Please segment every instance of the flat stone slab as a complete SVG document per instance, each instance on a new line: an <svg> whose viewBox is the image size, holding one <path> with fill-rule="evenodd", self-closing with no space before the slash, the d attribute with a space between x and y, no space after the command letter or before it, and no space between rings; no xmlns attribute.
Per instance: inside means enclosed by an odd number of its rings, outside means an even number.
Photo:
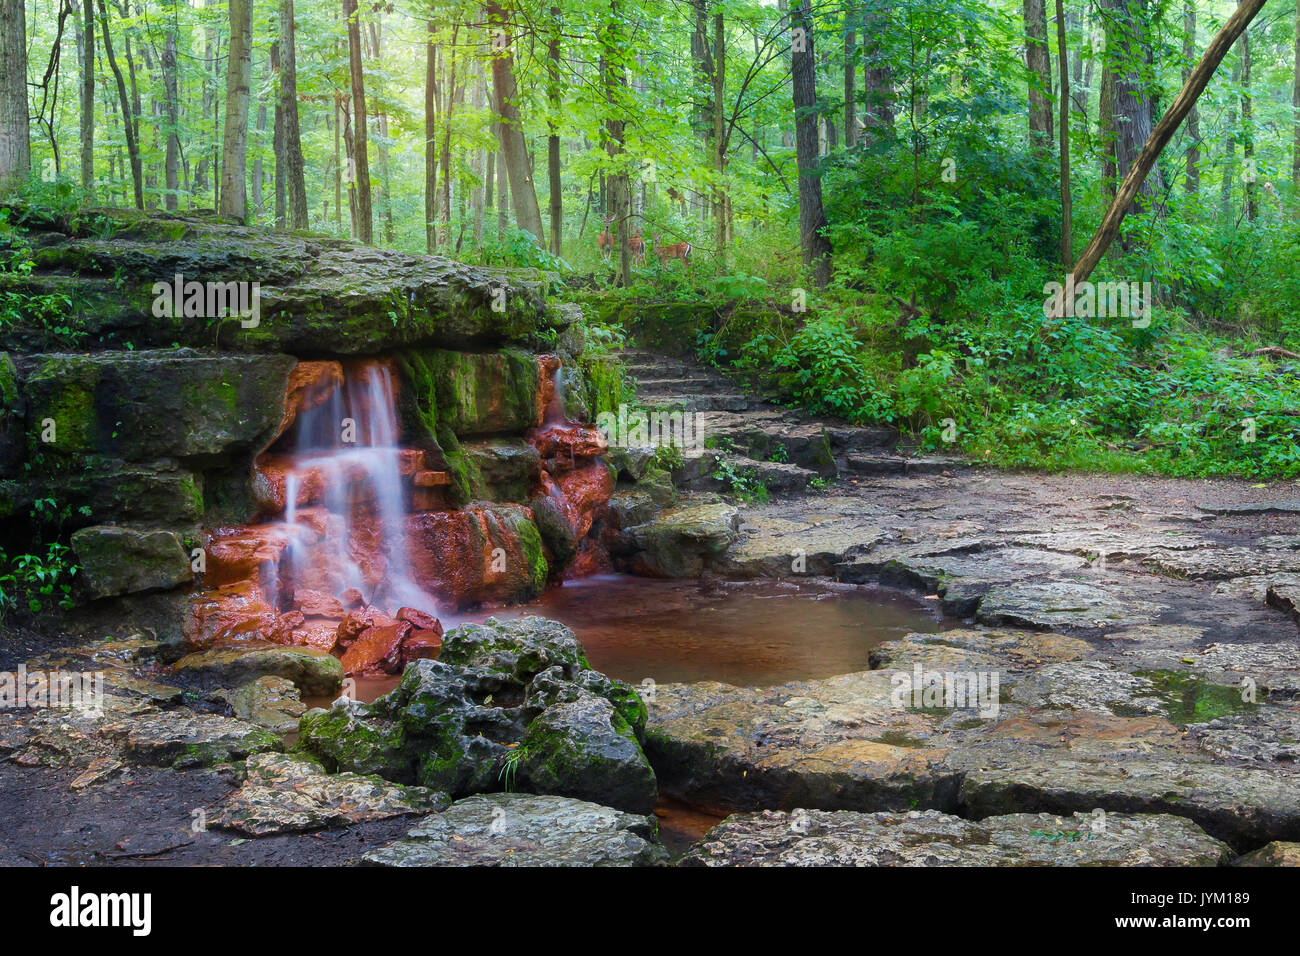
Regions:
<svg viewBox="0 0 1300 956"><path fill-rule="evenodd" d="M741 527L739 537L716 568L719 573L742 578L775 578L833 574L845 553L869 548L885 536L881 528L870 525L840 520L818 521L815 514L800 520L792 520L770 515L747 517Z"/></svg>
<svg viewBox="0 0 1300 956"><path fill-rule="evenodd" d="M659 685L649 711L645 747L663 791L696 806L725 812L748 809L809 807L872 810L911 806L945 808L954 807L959 774L943 763L943 749L921 749L918 744L934 734L941 715L911 710L894 702L895 685L889 672L873 671L769 688L740 688L713 682Z"/></svg>
<svg viewBox="0 0 1300 956"><path fill-rule="evenodd" d="M170 711L147 712L109 723L102 728L102 735L119 747L125 761L181 769L243 759L252 754L279 749L283 746L278 735L266 729L238 719L178 709Z"/></svg>
<svg viewBox="0 0 1300 956"><path fill-rule="evenodd" d="M218 648L192 653L182 658L173 666L177 672L185 672L225 687L233 687L264 676L282 677L293 682L305 696L331 695L340 689L344 675L342 663L328 652L316 648L295 646L267 645L263 646Z"/></svg>
<svg viewBox="0 0 1300 956"><path fill-rule="evenodd" d="M667 851L654 841L655 820L568 797L519 794L477 795L457 802L443 812L430 815L414 827L405 839L364 854L363 863L384 866L655 866L667 862Z"/></svg>
<svg viewBox="0 0 1300 956"><path fill-rule="evenodd" d="M1120 596L1091 584L1060 581L1041 583L1017 583L993 587L981 601L977 615L978 622L994 626L1005 625L1051 630L1062 628L1094 629L1131 626L1148 623L1156 619L1164 608L1151 602Z"/></svg>
<svg viewBox="0 0 1300 956"><path fill-rule="evenodd" d="M931 810L899 813L869 813L796 810L790 813L768 811L734 815L715 827L680 861L683 866L1210 866L1226 863L1232 856L1231 849L1186 819L1162 814L1081 813L1065 816L1046 814L1015 814L992 817L976 822Z"/></svg>
<svg viewBox="0 0 1300 956"><path fill-rule="evenodd" d="M407 787L389 783L377 777L349 773L329 774L314 760L283 754L261 754L247 759L247 775L243 785L226 800L209 820L210 826L256 836L321 829L428 812L448 806L451 802L445 795L419 787Z"/></svg>
<svg viewBox="0 0 1300 956"><path fill-rule="evenodd" d="M1294 781L1265 770L1185 761L1127 759L1120 761L1104 756L1086 760L1061 758L1008 762L1006 766L982 765L969 767L962 780L960 798L963 814L977 819L1018 811L1037 811L1062 814L1102 809L1110 813L1167 813L1193 820L1209 834L1243 851L1273 840L1300 840L1300 789Z"/></svg>

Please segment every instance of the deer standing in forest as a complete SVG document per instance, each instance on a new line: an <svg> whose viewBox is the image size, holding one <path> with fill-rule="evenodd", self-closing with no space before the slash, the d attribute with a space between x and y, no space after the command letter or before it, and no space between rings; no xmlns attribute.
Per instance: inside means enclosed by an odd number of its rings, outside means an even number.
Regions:
<svg viewBox="0 0 1300 956"><path fill-rule="evenodd" d="M693 247L691 243L685 241L668 245L661 245L658 234L654 238L654 251L660 262L660 269L664 268L667 262L673 259L680 259L683 263L684 272L690 273L690 256Z"/></svg>
<svg viewBox="0 0 1300 956"><path fill-rule="evenodd" d="M646 245L639 227L635 234L628 238L628 247L631 253L633 264L642 266L645 266L645 257Z"/></svg>
<svg viewBox="0 0 1300 956"><path fill-rule="evenodd" d="M597 244L602 260L607 263L610 261L612 250L612 241L610 228L615 218L614 216L604 216L602 219L605 225L605 229L598 237Z"/></svg>

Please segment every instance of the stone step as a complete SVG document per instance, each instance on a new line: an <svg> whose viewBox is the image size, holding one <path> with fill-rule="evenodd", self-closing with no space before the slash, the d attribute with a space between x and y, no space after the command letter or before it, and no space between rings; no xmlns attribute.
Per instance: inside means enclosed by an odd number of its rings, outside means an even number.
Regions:
<svg viewBox="0 0 1300 956"><path fill-rule="evenodd" d="M674 484L680 488L693 491L716 491L727 492L748 490L742 485L762 485L770 494L781 495L798 494L806 490L810 481L819 477L818 472L788 463L757 460L742 455L722 453L712 449L685 454L683 467L674 471ZM724 467L726 472L741 478L742 487L737 489L731 481L717 476Z"/></svg>
<svg viewBox="0 0 1300 956"><path fill-rule="evenodd" d="M941 457L918 457L912 458L893 455L868 455L852 454L845 457L840 464L840 470L859 475L874 476L907 475L931 475L953 470L961 465L960 460Z"/></svg>
<svg viewBox="0 0 1300 956"><path fill-rule="evenodd" d="M712 412L716 411L741 412L748 410L751 406L751 399L739 393L719 393L672 396L638 395L647 407L699 412Z"/></svg>

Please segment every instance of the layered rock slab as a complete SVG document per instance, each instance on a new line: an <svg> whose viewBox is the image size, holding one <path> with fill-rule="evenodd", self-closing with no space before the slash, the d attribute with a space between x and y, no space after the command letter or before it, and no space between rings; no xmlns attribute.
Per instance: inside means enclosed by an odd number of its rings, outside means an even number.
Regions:
<svg viewBox="0 0 1300 956"><path fill-rule="evenodd" d="M1023 813L992 817L976 822L931 810L900 813L800 810L789 813L768 811L734 815L712 829L680 862L686 866L1215 866L1231 859L1231 849L1186 819L1170 815L1078 814L1067 816Z"/></svg>
<svg viewBox="0 0 1300 956"><path fill-rule="evenodd" d="M364 854L364 863L383 866L652 866L667 862L667 850L653 841L656 828L653 818L627 813L568 797L519 794L496 794L471 797L453 804L448 810L429 816L412 829L406 839Z"/></svg>

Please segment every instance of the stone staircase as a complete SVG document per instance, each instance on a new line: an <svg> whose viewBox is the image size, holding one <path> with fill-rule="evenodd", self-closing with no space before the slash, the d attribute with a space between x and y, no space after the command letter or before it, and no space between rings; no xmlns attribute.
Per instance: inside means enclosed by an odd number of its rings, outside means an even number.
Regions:
<svg viewBox="0 0 1300 956"><path fill-rule="evenodd" d="M961 460L938 457L909 457L895 452L898 431L887 427L858 427L819 420L742 391L726 375L688 359L668 357L640 349L626 349L622 354L629 376L635 381L638 398L647 411L678 411L690 414L706 448L685 450L683 466L674 472L674 483L687 490L729 490L737 476L742 483L762 484L771 495L802 494L813 480L851 475L894 476L937 473L961 465Z"/></svg>

